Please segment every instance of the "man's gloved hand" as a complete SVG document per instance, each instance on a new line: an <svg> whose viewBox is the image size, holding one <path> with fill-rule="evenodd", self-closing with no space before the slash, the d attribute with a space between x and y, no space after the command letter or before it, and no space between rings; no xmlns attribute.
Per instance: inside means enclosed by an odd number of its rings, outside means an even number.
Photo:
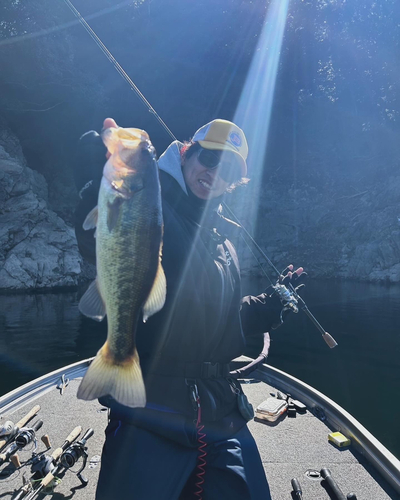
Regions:
<svg viewBox="0 0 400 500"><path fill-rule="evenodd" d="M304 282L307 276L302 267L293 272L293 265L289 265L281 274L275 285L271 285L261 294L257 296L249 295L242 298L240 314L241 318L242 326L246 341L246 353L253 357L255 349L262 349L259 357L261 361L267 356L269 347L269 336L268 332L279 327L291 310L298 312L297 301L290 289L292 285L297 293L304 286Z"/></svg>
<svg viewBox="0 0 400 500"><path fill-rule="evenodd" d="M249 295L242 298L240 311L243 330L246 337L259 336L259 335L277 328L281 325L291 310L297 312L297 301L291 292L291 285L298 292L304 284L307 275L301 267L293 271L293 265L289 265L281 274L275 285L271 285L261 294L257 296Z"/></svg>
<svg viewBox="0 0 400 500"><path fill-rule="evenodd" d="M301 266L293 272L294 265L290 264L281 274L275 285L272 285L267 288L264 293L270 297L270 305L271 309L280 309L279 314L279 318L276 318L272 326L273 330L274 329L281 325L289 313L292 311L296 313L298 312L298 301L293 293L293 289L298 294L305 285L304 282L308 276Z"/></svg>

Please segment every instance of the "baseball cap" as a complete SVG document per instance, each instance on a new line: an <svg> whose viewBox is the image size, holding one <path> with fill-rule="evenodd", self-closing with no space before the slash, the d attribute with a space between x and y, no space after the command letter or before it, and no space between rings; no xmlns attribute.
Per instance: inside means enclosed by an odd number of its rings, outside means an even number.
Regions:
<svg viewBox="0 0 400 500"><path fill-rule="evenodd" d="M246 138L243 130L233 123L229 121L221 119L215 119L197 130L192 139L193 142L198 142L203 148L213 150L224 150L234 152L240 164L242 177L246 176L247 172L247 166L246 161L248 154L248 147Z"/></svg>

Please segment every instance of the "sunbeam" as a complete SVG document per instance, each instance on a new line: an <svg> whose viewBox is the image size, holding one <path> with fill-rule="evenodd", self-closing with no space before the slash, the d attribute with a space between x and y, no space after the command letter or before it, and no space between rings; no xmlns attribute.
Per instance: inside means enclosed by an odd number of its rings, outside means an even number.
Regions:
<svg viewBox="0 0 400 500"><path fill-rule="evenodd" d="M248 141L249 149L249 157L248 161L249 169L248 175L251 179L250 187L245 197L247 202L243 199L237 202L238 213L245 216L246 222L254 229L257 223L257 217L258 203L265 159L275 87L283 38L287 16L289 0L272 0L267 13L260 37L242 92L233 121L244 130Z"/></svg>

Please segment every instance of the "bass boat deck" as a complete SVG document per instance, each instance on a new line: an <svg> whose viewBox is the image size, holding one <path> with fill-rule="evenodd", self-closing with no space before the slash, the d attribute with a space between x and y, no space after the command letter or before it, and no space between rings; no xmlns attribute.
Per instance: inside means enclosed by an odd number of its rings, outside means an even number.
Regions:
<svg viewBox="0 0 400 500"><path fill-rule="evenodd" d="M249 400L255 408L273 394L289 394L306 405L307 411L289 419L286 411L276 422L266 423L255 420L249 422L249 427L257 442L270 486L273 500L283 500L299 498L306 500L318 500L344 498L352 492L358 500L375 500L400 499L400 462L356 420L336 403L303 382L281 371L267 365L261 365L250 377L242 380L242 386ZM83 456L74 464L74 455L69 454L62 467L60 457L55 463L60 466L55 475L61 478L61 482L54 488L53 496L60 500L64 498L88 500L94 499L105 429L107 422L107 410L96 401L89 402L76 399L77 388L91 360L86 360L60 369L33 381L7 394L0 398L0 426L8 420L31 428L40 420L44 422L36 434L39 457L61 456L60 446L67 451L70 443L65 440L78 425L83 430L73 443L78 443L88 429L93 429L94 433L87 441L87 462L80 481L77 474L83 462ZM28 480L32 476L30 464L24 463L32 459L33 442L18 451L19 462L6 460L0 467L0 499L29 499L33 489L28 485L22 490L24 477ZM352 440L348 448L339 448L328 442L328 434L333 431L339 431ZM339 497L319 475L321 468L328 468L344 496ZM298 478L302 491L302 497L293 495L291 478ZM252 360L242 357L234 362L234 368ZM44 434L49 437L51 448L46 451L45 443L40 439ZM3 456L12 443L12 438L0 451ZM26 423L26 417L29 412L36 414Z"/></svg>

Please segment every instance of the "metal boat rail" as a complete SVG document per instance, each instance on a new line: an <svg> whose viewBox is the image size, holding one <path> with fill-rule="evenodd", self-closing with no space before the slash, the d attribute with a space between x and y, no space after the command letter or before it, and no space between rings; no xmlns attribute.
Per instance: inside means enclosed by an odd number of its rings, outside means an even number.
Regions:
<svg viewBox="0 0 400 500"><path fill-rule="evenodd" d="M257 377L263 380L272 386L285 393L290 393L294 398L303 402L309 410L322 409L326 418L325 422L330 428L341 432L351 439L356 450L367 459L396 490L400 495L400 461L354 417L339 405L319 391L298 379L276 368L264 364L258 366ZM242 364L251 360L243 356L237 360Z"/></svg>
<svg viewBox="0 0 400 500"><path fill-rule="evenodd" d="M0 397L0 416L6 414L11 413L28 403L32 402L46 393L54 389L58 384L62 376L63 375L72 380L83 376L91 362L95 358L88 358L88 359L66 366L44 375L27 383Z"/></svg>

